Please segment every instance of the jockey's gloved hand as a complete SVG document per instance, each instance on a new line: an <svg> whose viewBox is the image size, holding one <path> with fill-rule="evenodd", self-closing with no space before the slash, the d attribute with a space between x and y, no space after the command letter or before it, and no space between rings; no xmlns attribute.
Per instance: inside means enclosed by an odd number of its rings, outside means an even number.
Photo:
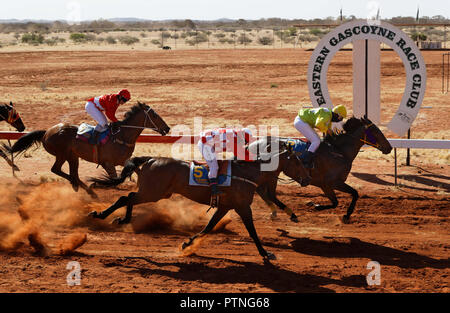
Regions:
<svg viewBox="0 0 450 313"><path fill-rule="evenodd" d="M109 128L114 131L118 130L120 127L121 123L118 121L116 122L112 122L109 124Z"/></svg>

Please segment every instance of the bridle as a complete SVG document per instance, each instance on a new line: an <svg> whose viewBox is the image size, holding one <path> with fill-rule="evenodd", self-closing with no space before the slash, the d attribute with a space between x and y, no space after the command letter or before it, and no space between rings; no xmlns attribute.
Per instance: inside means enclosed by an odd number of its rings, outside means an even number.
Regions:
<svg viewBox="0 0 450 313"><path fill-rule="evenodd" d="M149 115L149 112L153 113L151 114L156 114L156 113L150 106L148 109L144 111L145 115L145 117L144 126L123 125L120 125L119 131L118 131L112 135L114 135L120 132L120 128L123 127L128 128L147 129L154 130L158 132L159 132L159 128L156 125L152 119ZM151 127L147 127L147 120L149 120L153 126Z"/></svg>
<svg viewBox="0 0 450 313"><path fill-rule="evenodd" d="M380 148L380 146L377 142L375 138L369 133L368 132L370 127L375 126L373 125L375 124L371 123L367 125L364 125L364 137L362 140L360 137L360 141L364 142L363 143L378 149ZM370 139L375 139L375 143L373 143L367 140L372 140Z"/></svg>
<svg viewBox="0 0 450 313"><path fill-rule="evenodd" d="M8 117L6 117L2 114L0 112L0 116L8 123L12 125L13 123L17 121L20 117L19 113L16 111L14 107L11 107L10 111L9 109L8 112Z"/></svg>

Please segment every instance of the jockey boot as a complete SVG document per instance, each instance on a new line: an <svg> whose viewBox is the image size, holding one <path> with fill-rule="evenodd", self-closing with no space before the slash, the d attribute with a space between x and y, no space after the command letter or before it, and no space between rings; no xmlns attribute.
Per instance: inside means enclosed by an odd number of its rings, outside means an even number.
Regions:
<svg viewBox="0 0 450 313"><path fill-rule="evenodd" d="M309 151L305 151L304 155L302 159L302 164L303 162L304 167L309 169L313 168L313 163L314 153Z"/></svg>
<svg viewBox="0 0 450 313"><path fill-rule="evenodd" d="M211 188L211 196L216 196L221 194L221 193L218 189L218 182L217 178L210 178L210 182L209 185Z"/></svg>
<svg viewBox="0 0 450 313"><path fill-rule="evenodd" d="M98 144L97 143L98 138L100 134L100 132L99 132L95 130L94 130L91 137L90 136L89 143L94 145Z"/></svg>

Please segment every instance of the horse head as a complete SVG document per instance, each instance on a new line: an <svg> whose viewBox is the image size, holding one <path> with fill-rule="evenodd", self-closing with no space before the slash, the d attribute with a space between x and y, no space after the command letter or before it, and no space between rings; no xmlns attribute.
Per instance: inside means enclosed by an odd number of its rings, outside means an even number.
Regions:
<svg viewBox="0 0 450 313"><path fill-rule="evenodd" d="M6 104L0 107L4 110L0 111L0 116L2 116L5 121L6 121L17 130L17 131L22 132L25 130L25 126L19 114L16 110L12 102L10 102L10 105Z"/></svg>
<svg viewBox="0 0 450 313"><path fill-rule="evenodd" d="M362 140L364 143L374 147L381 151L384 154L389 154L392 150L392 146L378 127L367 118L363 117L361 121L364 127L364 136Z"/></svg>
<svg viewBox="0 0 450 313"><path fill-rule="evenodd" d="M346 122L343 126L345 133L336 137L335 140L339 140L340 137L347 137L344 135L349 135L352 137L357 138L363 143L374 147L381 151L384 154L388 154L392 151L392 147L389 142L378 127L366 117L358 118L352 117L346 121ZM333 139L333 136L327 136L327 140Z"/></svg>
<svg viewBox="0 0 450 313"><path fill-rule="evenodd" d="M149 106L144 103L138 102L137 105L133 106L131 110L125 114L125 118L122 122L123 125L132 124L138 123L140 125L133 125L139 127L151 129L156 131L162 135L166 135L170 130L170 128L160 116ZM139 122L136 122L136 118L139 118Z"/></svg>
<svg viewBox="0 0 450 313"><path fill-rule="evenodd" d="M276 171L282 172L287 176L299 183L300 185L305 186L309 184L309 173L307 172L297 154L292 150L292 146L288 145L285 141L276 137L267 137L251 144L254 152L258 145L260 151L258 155L259 160L266 164L266 171Z"/></svg>

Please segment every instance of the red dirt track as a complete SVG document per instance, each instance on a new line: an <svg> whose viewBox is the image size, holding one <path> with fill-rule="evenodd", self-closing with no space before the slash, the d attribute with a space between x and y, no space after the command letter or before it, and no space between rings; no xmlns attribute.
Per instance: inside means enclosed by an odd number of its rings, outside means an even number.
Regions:
<svg viewBox="0 0 450 313"><path fill-rule="evenodd" d="M156 204L143 204L134 208L132 225L120 226L109 225L112 219L125 213L123 208L104 222L94 221L86 216L89 211L105 209L122 195L134 190L134 183L128 181L118 190L97 190L100 199L91 199L82 191L75 193L68 182L57 179L50 171L53 159L41 149L29 152L17 161L19 180L12 178L11 169L0 158L0 236L0 292L450 292L450 196L449 164L430 157L412 156L412 166L399 166L399 187L395 187L393 159L383 159L380 152L366 150L357 157L347 182L361 194L350 224L343 224L340 220L351 200L348 196L338 192L339 206L335 210L316 212L308 202L329 203L318 188L280 184L278 190L280 199L295 211L300 220L298 224L291 222L285 213L279 211L277 220L271 221L269 209L257 195L252 205L255 227L264 247L278 257L271 265L264 264L239 217L233 212L226 217L226 224L207 237L191 256L182 256L179 250L181 244L205 225L212 212L206 213L207 208L176 196ZM133 104L138 99L151 105L170 126L185 124L192 127L194 116L202 116L204 124L277 124L282 136L299 136L291 125L297 110L309 101L306 80L307 63L311 52L291 49L269 50L245 50L90 52L28 52L0 54L1 101L14 101L29 131L47 128L62 121L77 123L89 120L84 110L84 100L95 95L127 88L131 91ZM423 52L427 66L428 82L424 105L434 107L420 113L414 125L413 135L443 132L448 137L449 131L447 119L450 113L450 96L440 94L440 70L441 52ZM383 51L382 56L382 121L387 122L396 110L404 84L404 72L400 60L393 52ZM333 101L352 106L351 52L339 52L330 67L329 82ZM79 262L82 269L80 286L68 286L66 264L71 261ZM139 144L135 155L167 155L171 151L166 145ZM366 266L372 260L381 264L381 285L367 286L366 277L370 271ZM80 176L83 180L102 173L95 165L80 161ZM30 233L44 246L40 249L30 245ZM5 123L0 123L0 130L13 130ZM126 111L125 107L118 112L118 118ZM396 137L386 131L387 137Z"/></svg>

